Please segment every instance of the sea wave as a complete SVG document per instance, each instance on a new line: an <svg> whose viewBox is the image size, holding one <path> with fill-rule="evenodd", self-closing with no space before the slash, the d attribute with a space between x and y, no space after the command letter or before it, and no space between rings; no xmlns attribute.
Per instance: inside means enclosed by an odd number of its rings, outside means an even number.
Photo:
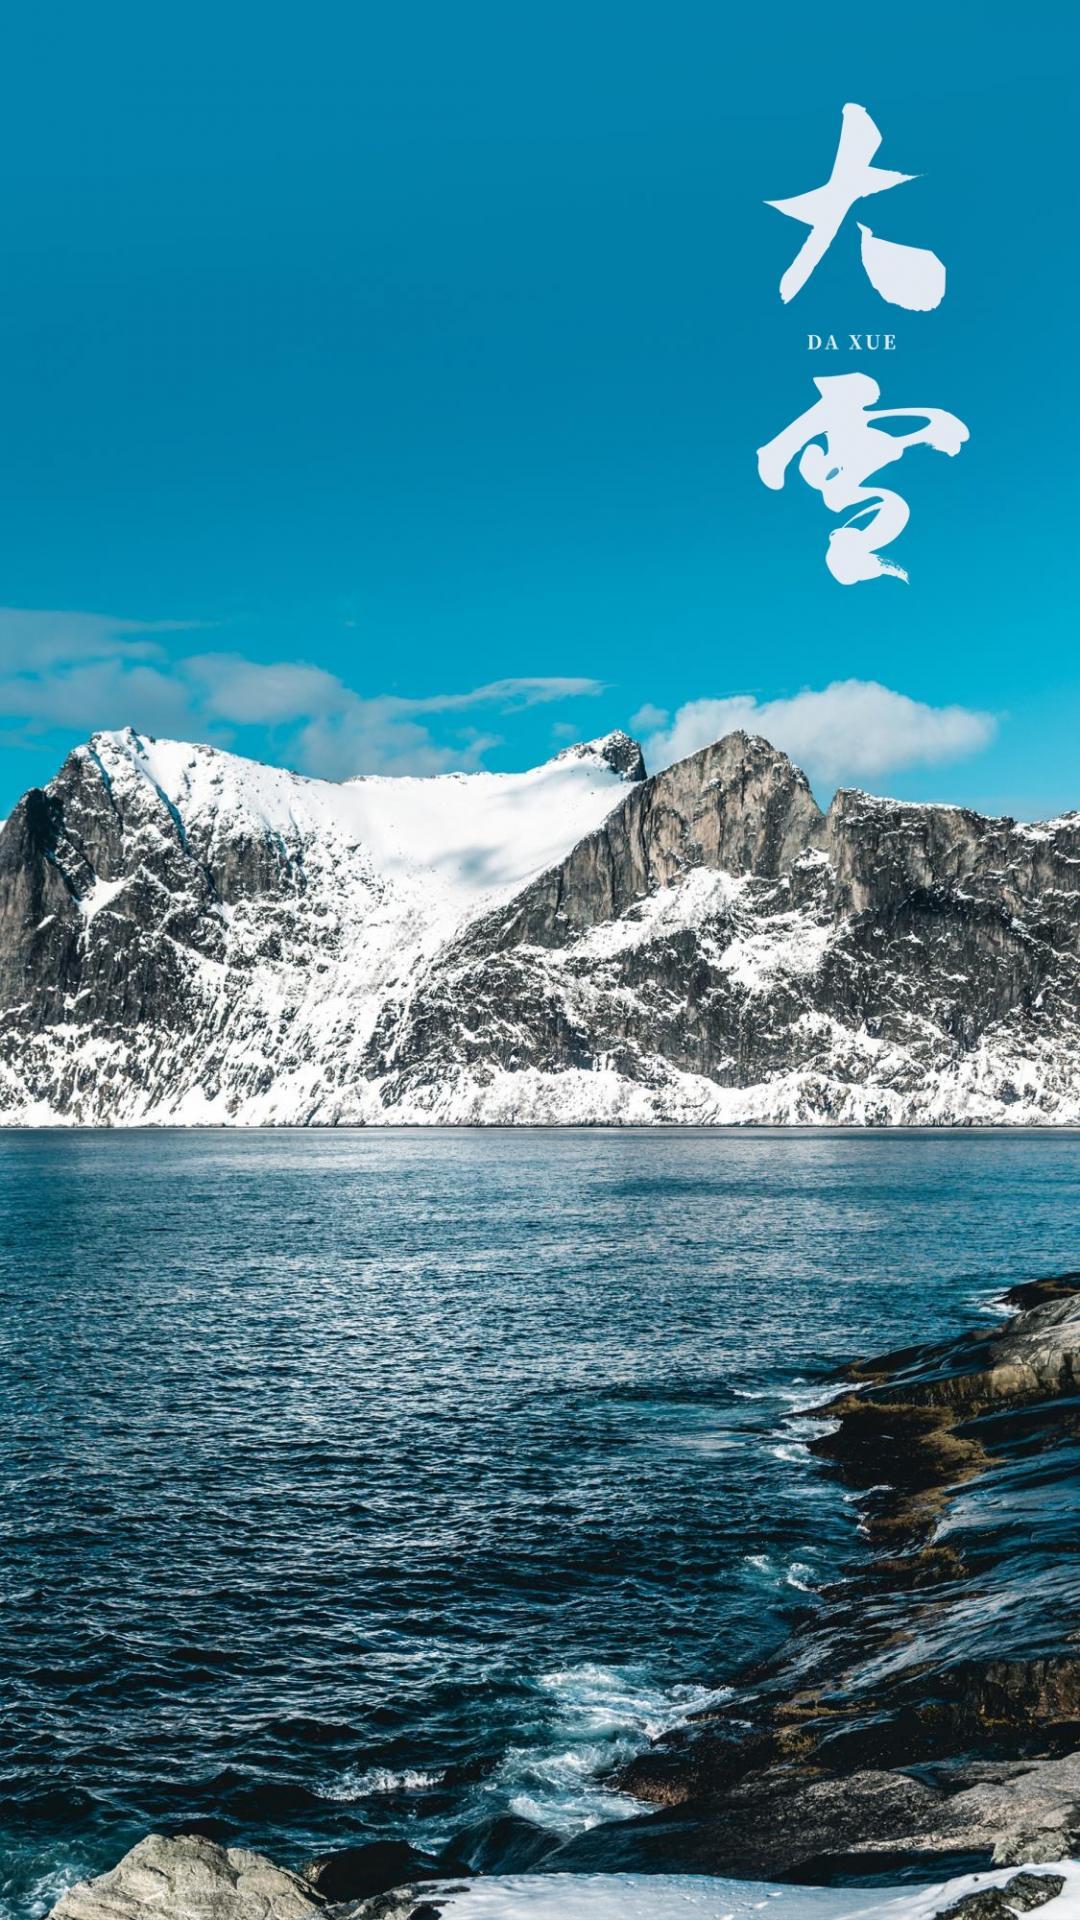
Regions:
<svg viewBox="0 0 1080 1920"><path fill-rule="evenodd" d="M407 1768L397 1771L382 1766L363 1769L351 1769L322 1783L319 1790L322 1799L347 1803L359 1802L373 1796L405 1794L424 1792L439 1785L444 1777L444 1771Z"/></svg>
<svg viewBox="0 0 1080 1920"><path fill-rule="evenodd" d="M731 1698L731 1690L685 1685L663 1690L644 1669L586 1662L552 1670L539 1676L534 1687L544 1707L544 1730L535 1744L510 1748L491 1785L505 1796L512 1811L564 1836L580 1832L602 1821L641 1813L640 1802L604 1784L605 1775L665 1732L673 1730L692 1715Z"/></svg>

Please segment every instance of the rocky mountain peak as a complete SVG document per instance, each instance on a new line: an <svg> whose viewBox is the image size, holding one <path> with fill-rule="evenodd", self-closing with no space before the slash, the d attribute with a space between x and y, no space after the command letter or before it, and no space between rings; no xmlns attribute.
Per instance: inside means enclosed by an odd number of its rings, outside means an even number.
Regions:
<svg viewBox="0 0 1080 1920"><path fill-rule="evenodd" d="M562 750L556 757L557 761L578 760L593 760L605 764L629 783L636 783L644 780L647 776L643 752L639 742L623 731L617 730L588 742L576 743Z"/></svg>
<svg viewBox="0 0 1080 1920"><path fill-rule="evenodd" d="M807 777L786 752L761 735L737 727L671 765L675 766L697 762L703 754L711 757L713 763L734 766L744 765L759 771L770 766L778 769L790 769L804 785L808 786Z"/></svg>
<svg viewBox="0 0 1080 1920"><path fill-rule="evenodd" d="M764 738L736 731L635 785L602 825L573 849L560 868L541 876L506 913L499 944L537 943L558 946L584 928L620 917L637 901L699 869L775 877L788 870L802 851L820 844L826 824L803 772Z"/></svg>
<svg viewBox="0 0 1080 1920"><path fill-rule="evenodd" d="M654 810L677 812L684 823L689 846L700 849L704 863L734 873L754 872L772 875L784 871L804 848L820 844L826 820L815 800L805 773L784 753L763 737L736 730L654 776Z"/></svg>

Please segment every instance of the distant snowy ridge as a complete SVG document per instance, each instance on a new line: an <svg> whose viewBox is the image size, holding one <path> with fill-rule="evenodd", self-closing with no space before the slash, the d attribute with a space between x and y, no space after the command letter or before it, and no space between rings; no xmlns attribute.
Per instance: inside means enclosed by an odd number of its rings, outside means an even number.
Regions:
<svg viewBox="0 0 1080 1920"><path fill-rule="evenodd" d="M71 754L50 786L25 795L0 833L0 1124L441 1124L589 1123L1080 1124L1080 815L1032 826L842 791L823 815L799 769L763 740L736 733L649 780L637 744L621 733L573 748L527 773L316 781L203 746L151 740L131 732L98 735Z"/></svg>

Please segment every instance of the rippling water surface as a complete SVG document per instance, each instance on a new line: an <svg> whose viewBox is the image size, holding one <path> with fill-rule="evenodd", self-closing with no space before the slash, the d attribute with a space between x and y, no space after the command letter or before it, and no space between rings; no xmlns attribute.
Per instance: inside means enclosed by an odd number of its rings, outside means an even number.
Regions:
<svg viewBox="0 0 1080 1920"><path fill-rule="evenodd" d="M148 1828L198 1830L264 1847L284 1861L373 1835L439 1842L468 1819L509 1806L569 1832L621 1808L593 1775L720 1688L741 1661L771 1648L857 1545L851 1504L806 1453L795 1411L820 1396L820 1374L848 1357L963 1327L1009 1283L1074 1264L1080 1141L1063 1136L685 1133L48 1134L0 1135L0 1323L4 1441L0 1915L39 1914L72 1877L109 1865Z"/></svg>

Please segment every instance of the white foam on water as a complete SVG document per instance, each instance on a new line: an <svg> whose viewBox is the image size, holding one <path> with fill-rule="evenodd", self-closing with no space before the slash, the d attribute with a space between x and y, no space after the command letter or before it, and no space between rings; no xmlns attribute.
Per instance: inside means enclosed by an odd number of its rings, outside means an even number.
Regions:
<svg viewBox="0 0 1080 1920"><path fill-rule="evenodd" d="M4 1893L0 1893L0 1920L27 1920L27 1916L46 1915L65 1891L77 1882L88 1877L93 1870L79 1853L60 1852L55 1857L55 1863L37 1875L32 1881L16 1890L14 1883L9 1881Z"/></svg>
<svg viewBox="0 0 1080 1920"><path fill-rule="evenodd" d="M508 1750L492 1783L507 1799L512 1811L564 1836L584 1830L602 1821L641 1813L641 1803L603 1784L602 1775L631 1758L654 1739L694 1713L730 1698L730 1690L684 1686L665 1691L650 1682L640 1669L585 1663L544 1673L536 1683L546 1723L537 1742Z"/></svg>
<svg viewBox="0 0 1080 1920"><path fill-rule="evenodd" d="M798 1377L786 1386L779 1386L776 1391L776 1397L788 1405L794 1412L803 1413L826 1404L831 1400L853 1389L856 1383L840 1378L828 1378L810 1382Z"/></svg>
<svg viewBox="0 0 1080 1920"><path fill-rule="evenodd" d="M809 1593L818 1591L812 1581L813 1569L804 1562L793 1561L787 1569L785 1577L787 1584L800 1591Z"/></svg>
<svg viewBox="0 0 1080 1920"><path fill-rule="evenodd" d="M349 1802L362 1800L370 1796L424 1791L439 1784L443 1774L439 1771L426 1771L418 1769L405 1769L401 1771L375 1767L366 1769L349 1769L339 1776L320 1785L318 1789L321 1798L332 1801Z"/></svg>
<svg viewBox="0 0 1080 1920"><path fill-rule="evenodd" d="M985 1298L977 1304L976 1310L980 1315L991 1316L1000 1321L1012 1315L1016 1310L1008 1301L1007 1292L999 1290L992 1295Z"/></svg>
<svg viewBox="0 0 1080 1920"><path fill-rule="evenodd" d="M752 1568L757 1572L771 1577L772 1584L777 1586L786 1585L806 1593L816 1593L820 1591L815 1568L806 1560L794 1559L787 1563L772 1559L767 1553L743 1555L743 1564Z"/></svg>
<svg viewBox="0 0 1080 1920"><path fill-rule="evenodd" d="M651 1682L642 1669L587 1663L545 1672L533 1682L537 1708L532 1736L523 1744L509 1748L481 1791L483 1806L473 1808L473 1815L506 1808L562 1836L570 1836L602 1821L641 1814L641 1803L605 1784L602 1777L696 1712L731 1698L730 1691L685 1685L667 1691ZM357 1804L373 1797L425 1792L440 1785L445 1775L439 1770L351 1767L320 1782L318 1790L323 1800Z"/></svg>

